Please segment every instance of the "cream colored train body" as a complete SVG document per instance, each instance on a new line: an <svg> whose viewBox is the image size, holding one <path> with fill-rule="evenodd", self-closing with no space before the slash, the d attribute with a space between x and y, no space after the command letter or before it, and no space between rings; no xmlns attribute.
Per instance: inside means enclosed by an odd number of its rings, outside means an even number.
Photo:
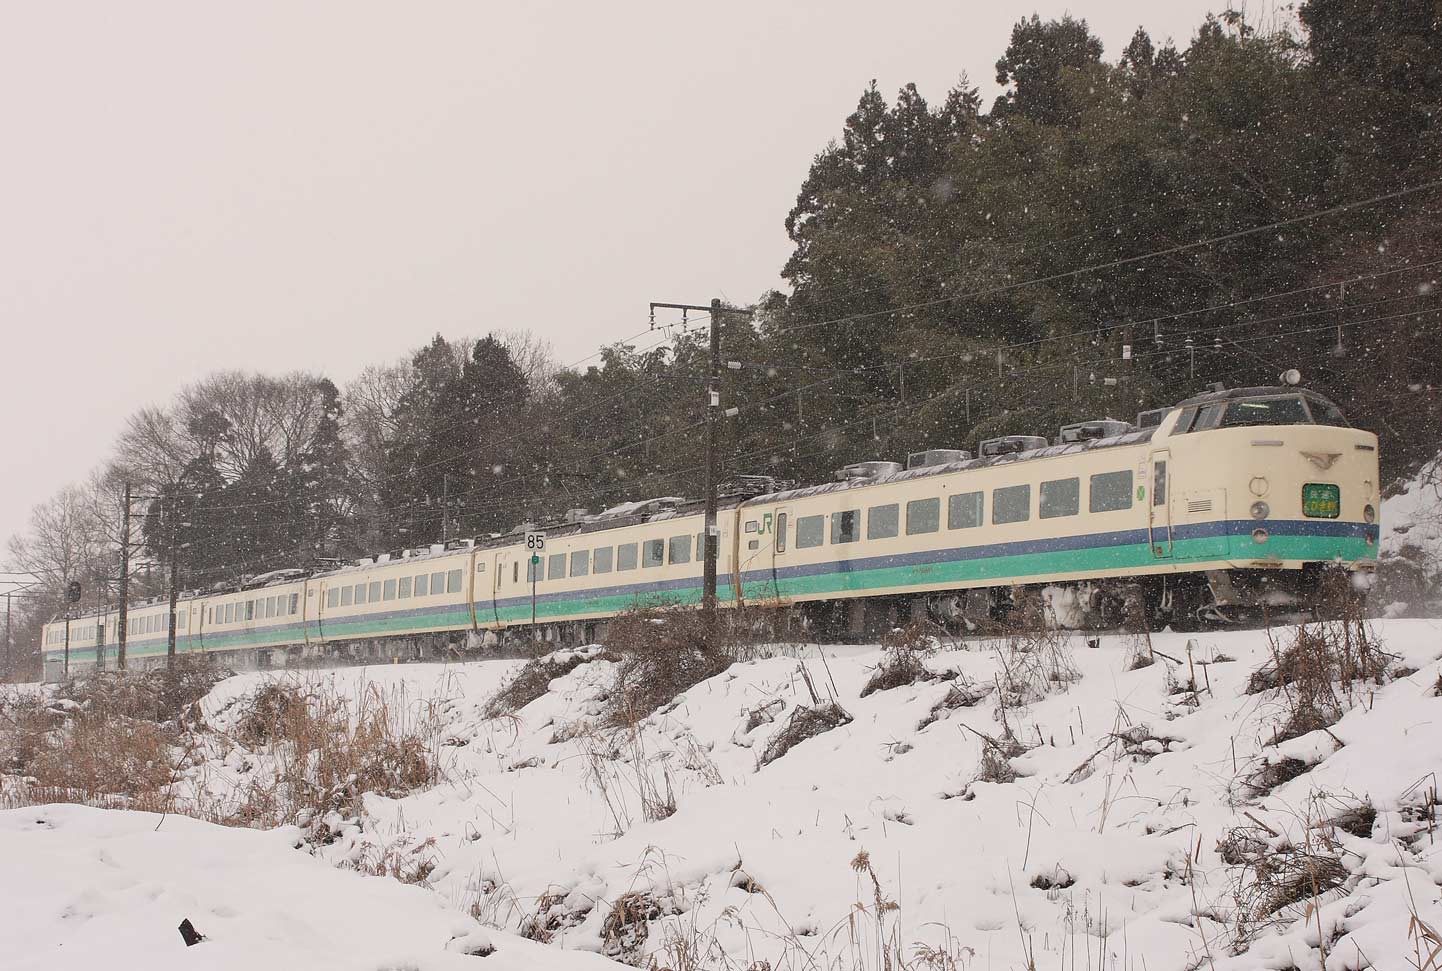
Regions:
<svg viewBox="0 0 1442 971"><path fill-rule="evenodd" d="M1108 623L1133 596L1160 622L1224 621L1268 607L1284 610L1313 606L1324 568L1337 567L1365 577L1375 569L1378 495L1377 437L1348 426L1330 403L1295 389L1247 389L1200 396L1165 412L1154 426L1116 436L722 502L719 523L718 603L780 607L826 636L867 636L910 617L927 615L948 624L1006 612L1016 587L1044 588L1062 623ZM325 657L392 658L434 656L517 638L574 641L595 637L606 620L639 604L697 604L701 599L703 528L700 504L677 500L547 529L545 551L534 565L519 533L367 560L341 570L306 577L292 570L252 580L247 589L184 597L177 606L176 653L214 653L262 665ZM116 659L114 609L70 620L69 672ZM168 648L167 604L149 603L131 608L127 652L132 666L160 663ZM63 620L45 628L47 676L64 674Z"/></svg>

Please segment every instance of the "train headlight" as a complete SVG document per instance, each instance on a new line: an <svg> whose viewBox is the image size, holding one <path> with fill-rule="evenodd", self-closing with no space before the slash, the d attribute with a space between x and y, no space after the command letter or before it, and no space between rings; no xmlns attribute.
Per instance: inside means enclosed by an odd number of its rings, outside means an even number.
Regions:
<svg viewBox="0 0 1442 971"><path fill-rule="evenodd" d="M1267 519L1270 511L1269 506L1265 501L1259 500L1251 505L1250 510L1252 518L1259 520Z"/></svg>
<svg viewBox="0 0 1442 971"><path fill-rule="evenodd" d="M1250 480L1249 487L1253 494L1259 497L1263 496L1267 493L1269 486L1268 480L1264 477L1260 476L1255 476Z"/></svg>
<svg viewBox="0 0 1442 971"><path fill-rule="evenodd" d="M1363 514L1364 521L1369 524L1376 522L1376 508L1371 504L1364 505Z"/></svg>
<svg viewBox="0 0 1442 971"><path fill-rule="evenodd" d="M1269 538L1269 532L1264 528L1258 528L1253 530L1252 535L1253 542L1257 544L1263 544L1267 542Z"/></svg>

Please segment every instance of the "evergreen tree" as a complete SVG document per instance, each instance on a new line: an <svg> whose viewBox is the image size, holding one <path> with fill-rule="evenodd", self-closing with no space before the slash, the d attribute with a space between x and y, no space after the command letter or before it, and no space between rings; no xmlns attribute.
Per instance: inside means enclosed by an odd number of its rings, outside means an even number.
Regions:
<svg viewBox="0 0 1442 971"><path fill-rule="evenodd" d="M1011 86L994 104L993 115L999 119L1022 118L1046 125L1068 124L1075 121L1076 107L1063 80L1067 70L1086 70L1100 63L1103 50L1100 40L1091 34L1084 20L1076 20L1067 15L1061 19L1044 22L1034 13L1030 19L1020 21L1014 26L1009 46L996 64L996 83Z"/></svg>

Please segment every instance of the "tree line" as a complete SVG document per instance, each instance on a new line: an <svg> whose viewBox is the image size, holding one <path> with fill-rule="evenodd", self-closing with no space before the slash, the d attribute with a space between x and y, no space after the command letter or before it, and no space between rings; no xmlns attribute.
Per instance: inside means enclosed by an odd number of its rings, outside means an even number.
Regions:
<svg viewBox="0 0 1442 971"><path fill-rule="evenodd" d="M873 82L812 164L784 224L794 248L781 273L787 285L724 322L725 402L740 408L722 431L725 470L817 482L843 463L935 447L968 447L1000 433L1053 434L1058 425L1085 417L1130 417L1219 383L1270 384L1288 367L1381 437L1385 477L1402 475L1438 452L1442 418L1438 283L1442 262L1442 126L1442 12L1433 0L1305 0L1294 23L1259 29L1236 11L1206 18L1185 47L1138 32L1113 60L1082 19L1020 20L993 69L1003 93L988 107L965 73L932 103L911 83L889 101ZM215 373L182 390L167 406L139 411L89 482L63 488L10 543L11 563L45 582L27 623L52 612L63 582L80 579L88 603L115 596L120 482L135 489L142 593L164 583L157 569L174 550L185 587L201 587L283 567L315 568L356 555L479 535L652 495L699 495L706 342L697 329L605 348L585 367L560 368L544 339L522 331L433 341L397 362L372 366L341 388L322 375Z"/></svg>

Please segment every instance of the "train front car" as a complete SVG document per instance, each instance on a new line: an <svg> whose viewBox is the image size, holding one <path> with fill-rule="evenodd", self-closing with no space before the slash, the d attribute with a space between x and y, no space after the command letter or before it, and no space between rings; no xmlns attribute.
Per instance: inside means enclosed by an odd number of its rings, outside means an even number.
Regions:
<svg viewBox="0 0 1442 971"><path fill-rule="evenodd" d="M1149 528L1155 557L1196 565L1159 591L1158 612L1185 620L1233 621L1312 610L1335 610L1366 592L1376 567L1380 496L1377 436L1351 427L1338 407L1316 394L1294 388L1248 388L1213 392L1186 400L1164 418L1148 452Z"/></svg>

